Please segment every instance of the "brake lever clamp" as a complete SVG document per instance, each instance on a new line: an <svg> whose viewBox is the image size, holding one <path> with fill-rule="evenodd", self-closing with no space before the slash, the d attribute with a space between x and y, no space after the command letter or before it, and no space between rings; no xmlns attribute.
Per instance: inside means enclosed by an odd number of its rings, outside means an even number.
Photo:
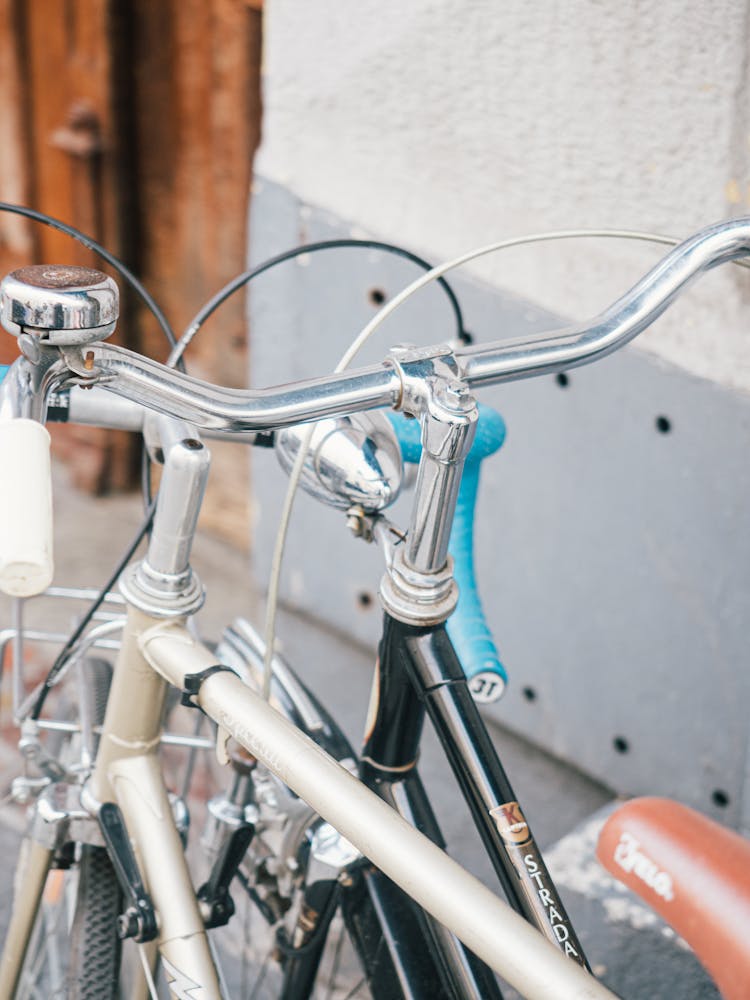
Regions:
<svg viewBox="0 0 750 1000"><path fill-rule="evenodd" d="M439 347L419 348L409 345L397 345L389 351L388 358L395 368L401 381L402 387L401 397L395 409L400 410L413 417L420 417L427 407L438 384L459 379L459 368L453 351L447 344Z"/></svg>
<svg viewBox="0 0 750 1000"><path fill-rule="evenodd" d="M26 718L21 724L21 733L18 743L19 752L26 762L33 765L40 773L44 777L48 779L53 783L65 780L69 777L67 770L54 758L45 751L39 738L39 727L36 720Z"/></svg>

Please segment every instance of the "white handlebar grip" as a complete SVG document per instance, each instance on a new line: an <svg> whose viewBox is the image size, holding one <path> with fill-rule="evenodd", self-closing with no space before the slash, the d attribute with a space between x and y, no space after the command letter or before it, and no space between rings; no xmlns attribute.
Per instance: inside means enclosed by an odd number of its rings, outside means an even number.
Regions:
<svg viewBox="0 0 750 1000"><path fill-rule="evenodd" d="M28 597L40 593L48 587L53 578L51 468L50 461L50 435L42 424L30 419L14 419L0 422L0 590L13 597Z"/></svg>

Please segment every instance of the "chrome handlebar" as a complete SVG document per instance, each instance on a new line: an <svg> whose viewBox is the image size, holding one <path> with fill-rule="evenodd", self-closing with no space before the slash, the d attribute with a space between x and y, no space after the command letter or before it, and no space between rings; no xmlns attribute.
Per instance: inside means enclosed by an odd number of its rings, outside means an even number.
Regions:
<svg viewBox="0 0 750 1000"><path fill-rule="evenodd" d="M398 350L381 364L260 390L227 389L188 376L125 349L100 342L89 344L85 366L81 351L62 347L59 356L31 381L20 387L18 378L7 378L0 391L0 412L41 416L46 410L46 396L67 379L88 385L97 384L132 403L181 419L209 432L239 435L280 428L307 421L386 406L401 408L408 402L405 372L420 379L453 377L470 389L549 373L592 362L623 346L650 325L697 275L718 264L750 254L750 218L741 218L705 228L672 250L630 290L592 321L531 338L504 341L452 350L444 345L424 349ZM30 396L44 396L41 406L38 397L30 407ZM79 409L87 410L83 400Z"/></svg>
<svg viewBox="0 0 750 1000"><path fill-rule="evenodd" d="M467 347L460 350L458 360L462 375L470 386L489 385L553 372L590 363L615 351L643 332L698 275L717 265L750 254L750 216L706 227L673 249L632 288L603 312L588 322L531 339L502 342L481 347Z"/></svg>
<svg viewBox="0 0 750 1000"><path fill-rule="evenodd" d="M111 391L136 403L184 420L203 430L238 434L276 429L340 414L397 405L401 392L401 381L394 366L387 362L370 367L260 390L229 389L187 376L115 345L99 344L93 348L93 370L97 383Z"/></svg>

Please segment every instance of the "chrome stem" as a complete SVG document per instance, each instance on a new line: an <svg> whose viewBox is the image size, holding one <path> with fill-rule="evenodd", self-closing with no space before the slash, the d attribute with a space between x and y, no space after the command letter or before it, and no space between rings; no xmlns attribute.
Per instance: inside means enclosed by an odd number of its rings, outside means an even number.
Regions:
<svg viewBox="0 0 750 1000"><path fill-rule="evenodd" d="M449 539L465 458L469 451L474 437L478 415L476 402L459 381L439 383L428 400L422 427L422 453L419 465L414 507L411 517L405 558L410 568L421 573L429 574L442 570L447 560Z"/></svg>
<svg viewBox="0 0 750 1000"><path fill-rule="evenodd" d="M128 603L155 615L168 617L192 614L202 605L204 597L203 589L189 562L190 555L209 472L210 454L200 441L194 437L182 438L178 435L166 452L153 526L147 554L143 560L128 567L121 576L119 586ZM167 448L168 434L162 437Z"/></svg>

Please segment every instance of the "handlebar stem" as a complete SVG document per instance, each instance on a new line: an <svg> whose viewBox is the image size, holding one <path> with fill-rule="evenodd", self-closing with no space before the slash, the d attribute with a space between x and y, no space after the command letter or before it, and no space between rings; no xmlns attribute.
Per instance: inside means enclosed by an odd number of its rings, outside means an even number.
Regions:
<svg viewBox="0 0 750 1000"><path fill-rule="evenodd" d="M455 608L458 597L448 546L464 464L474 438L478 413L476 401L463 382L455 377L453 365L423 357L415 363L428 370L419 381L417 394L409 394L410 377L401 373L406 387L404 403L413 411L422 410L422 447L406 546L396 549L381 584L380 595L385 610L400 621L415 625L434 625L446 620ZM408 370L410 362L402 358Z"/></svg>
<svg viewBox="0 0 750 1000"><path fill-rule="evenodd" d="M440 383L429 398L422 425L422 448L415 490L415 502L411 517L405 558L411 569L430 574L444 568L448 554L448 544L464 462L473 441L478 415L477 403L463 384L456 380Z"/></svg>
<svg viewBox="0 0 750 1000"><path fill-rule="evenodd" d="M180 617L194 613L203 604L204 591L189 562L190 554L209 472L210 454L200 441L192 437L176 440L169 447L165 435L162 439L166 457L158 496L156 512L147 555L142 561L127 569L120 580L120 588L128 601L145 613L160 618Z"/></svg>

